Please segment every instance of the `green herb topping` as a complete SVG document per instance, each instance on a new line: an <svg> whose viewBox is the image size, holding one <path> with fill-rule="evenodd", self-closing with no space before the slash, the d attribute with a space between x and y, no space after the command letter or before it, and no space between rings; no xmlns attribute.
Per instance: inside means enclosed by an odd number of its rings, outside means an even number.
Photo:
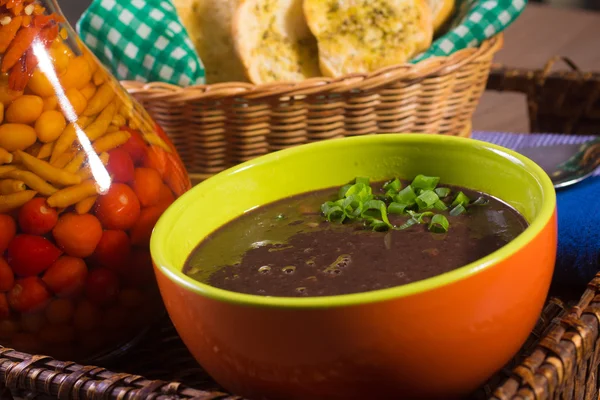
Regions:
<svg viewBox="0 0 600 400"><path fill-rule="evenodd" d="M328 201L321 205L321 213L331 223L341 223L359 221L374 231L402 230L418 224L427 224L429 231L436 233L447 233L450 225L447 217L438 212L450 210L447 214L454 217L467 212L469 207L486 205L488 201L481 196L473 202L461 191L453 194L450 188L438 186L440 178L422 175L416 175L411 184L403 188L400 180L396 178L385 183L382 188L382 193L374 193L368 177L357 177L354 182L340 187L337 201ZM401 226L395 226L389 221L388 214L405 215L409 217Z"/></svg>

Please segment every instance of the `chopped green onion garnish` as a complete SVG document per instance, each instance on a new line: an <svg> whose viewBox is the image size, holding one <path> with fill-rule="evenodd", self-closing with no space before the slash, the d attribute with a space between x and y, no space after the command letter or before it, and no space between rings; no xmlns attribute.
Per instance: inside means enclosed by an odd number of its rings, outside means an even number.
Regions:
<svg viewBox="0 0 600 400"><path fill-rule="evenodd" d="M388 230L390 227L390 225L385 223L386 222L376 219L372 219L374 220L371 220L370 226L374 231L378 231L379 232Z"/></svg>
<svg viewBox="0 0 600 400"><path fill-rule="evenodd" d="M432 218L429 224L429 230L436 233L443 233L447 232L449 227L449 223L446 217L440 214L435 214Z"/></svg>
<svg viewBox="0 0 600 400"><path fill-rule="evenodd" d="M357 184L361 183L367 186L371 185L370 184L370 179L367 177L356 177L355 182Z"/></svg>
<svg viewBox="0 0 600 400"><path fill-rule="evenodd" d="M344 212L348 218L353 219L357 218L361 215L362 211L363 204L362 203L357 195L352 195L343 200L341 206Z"/></svg>
<svg viewBox="0 0 600 400"><path fill-rule="evenodd" d="M417 175L414 179L411 185L414 189L434 190L439 182L440 178L438 177L433 177L422 175Z"/></svg>
<svg viewBox="0 0 600 400"><path fill-rule="evenodd" d="M327 202L322 205L321 210L329 222L342 223L346 217L345 213L340 206L332 202Z"/></svg>
<svg viewBox="0 0 600 400"><path fill-rule="evenodd" d="M404 214L406 207L407 209L407 204L401 204L396 202L392 202L388 207L388 213L393 214Z"/></svg>
<svg viewBox="0 0 600 400"><path fill-rule="evenodd" d="M461 190L456 196L454 200L451 205L454 207L455 206L459 204L461 204L466 207L470 202L470 200Z"/></svg>
<svg viewBox="0 0 600 400"><path fill-rule="evenodd" d="M434 208L441 211L445 211L448 208L444 202L440 200L439 200L435 202L433 206Z"/></svg>
<svg viewBox="0 0 600 400"><path fill-rule="evenodd" d="M409 206L415 204L415 200L417 197L412 187L412 186L409 185L400 191L394 198L394 202L395 202Z"/></svg>
<svg viewBox="0 0 600 400"><path fill-rule="evenodd" d="M409 218L404 224L400 226L395 228L397 230L402 230L407 229L418 223L418 221L412 218Z"/></svg>
<svg viewBox="0 0 600 400"><path fill-rule="evenodd" d="M479 197L471 204L475 206L487 205L489 202L489 200L483 197Z"/></svg>
<svg viewBox="0 0 600 400"><path fill-rule="evenodd" d="M364 208L361 214L363 218L379 219L386 223L388 227L391 226L387 216L387 208L385 202L378 200L370 200L364 204Z"/></svg>
<svg viewBox="0 0 600 400"><path fill-rule="evenodd" d="M375 231L385 231L391 228L397 230L406 229L416 224L428 224L428 229L433 232L440 233L447 232L449 227L448 219L443 214L435 214L429 210L448 211L449 205L440 199L446 198L452 194L451 189L446 187L437 187L440 178L421 175L417 175L411 184L402 189L402 183L398 178L392 179L383 185L384 194L380 192L374 194L368 177L357 177L353 184L348 184L341 187L338 192L338 200L325 202L321 207L322 214L332 223L342 223L346 220L357 220ZM468 206L476 206L488 204L488 200L484 197L480 197L473 202L461 191L455 195L448 215L457 216L466 212ZM401 226L392 226L387 213L403 215L407 214L411 217ZM275 219L284 219L285 215L279 214Z"/></svg>
<svg viewBox="0 0 600 400"><path fill-rule="evenodd" d="M457 216L465 212L466 212L466 208L461 204L459 204L453 208L449 213L452 216Z"/></svg>
<svg viewBox="0 0 600 400"><path fill-rule="evenodd" d="M356 183L349 188L344 196L349 197L353 195L357 195L361 201L365 202L372 199L372 191L371 187L362 183Z"/></svg>
<svg viewBox="0 0 600 400"><path fill-rule="evenodd" d="M348 190L354 185L348 184L341 187L338 192L338 198L341 199L345 198Z"/></svg>
<svg viewBox="0 0 600 400"><path fill-rule="evenodd" d="M434 214L435 213L428 211L429 212L417 213L410 211L409 210L409 214L417 223L421 224L425 222L425 218L432 217Z"/></svg>
<svg viewBox="0 0 600 400"><path fill-rule="evenodd" d="M439 201L439 198L436 193L432 190L424 190L415 200L420 210L424 210L432 208L437 201Z"/></svg>
<svg viewBox="0 0 600 400"><path fill-rule="evenodd" d="M450 195L451 191L449 188L441 187L435 189L435 193L440 197L438 198L444 198Z"/></svg>
<svg viewBox="0 0 600 400"><path fill-rule="evenodd" d="M388 191L392 190L396 192L397 192L401 189L402 185L399 179L398 178L394 178L396 179L386 182L383 186L383 190L387 192Z"/></svg>

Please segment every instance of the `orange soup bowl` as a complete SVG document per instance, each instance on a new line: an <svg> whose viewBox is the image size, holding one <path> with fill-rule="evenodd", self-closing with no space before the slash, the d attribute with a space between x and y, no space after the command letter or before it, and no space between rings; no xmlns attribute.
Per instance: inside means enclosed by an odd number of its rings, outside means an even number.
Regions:
<svg viewBox="0 0 600 400"><path fill-rule="evenodd" d="M171 319L187 347L208 373L228 391L253 399L343 399L456 398L472 392L509 361L525 341L540 314L548 292L556 255L557 232L555 191L548 176L532 161L508 149L476 140L435 135L387 134L331 140L304 145L263 156L209 178L178 199L161 217L151 238L151 251L162 296ZM186 259L198 243L225 223L254 208L296 194L345 184L358 176L368 176L374 181L397 177L410 179L419 174L439 176L442 183L475 189L500 198L520 212L531 225L509 244L477 261L447 273L398 287L348 295L306 298L269 297L236 293L208 286L181 273Z"/></svg>

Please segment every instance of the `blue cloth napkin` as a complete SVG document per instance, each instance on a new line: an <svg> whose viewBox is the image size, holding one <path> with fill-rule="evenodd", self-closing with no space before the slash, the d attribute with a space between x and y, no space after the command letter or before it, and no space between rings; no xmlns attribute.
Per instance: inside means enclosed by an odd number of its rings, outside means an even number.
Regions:
<svg viewBox="0 0 600 400"><path fill-rule="evenodd" d="M581 183L557 191L558 233L558 248L556 268L553 281L557 286L579 288L589 282L600 268L600 168L593 177ZM517 151L520 147L549 145L563 143L583 143L594 136L574 136L550 134L520 134L485 132L473 132L473 138L494 143Z"/></svg>

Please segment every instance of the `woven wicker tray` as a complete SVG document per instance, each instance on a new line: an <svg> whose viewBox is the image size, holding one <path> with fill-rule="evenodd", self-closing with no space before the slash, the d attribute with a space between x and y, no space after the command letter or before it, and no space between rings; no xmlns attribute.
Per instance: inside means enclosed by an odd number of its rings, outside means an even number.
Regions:
<svg viewBox="0 0 600 400"><path fill-rule="evenodd" d="M166 318L125 356L101 367L79 365L72 362L57 361L45 356L25 354L14 350L0 347L0 399L108 399L112 400L143 399L175 400L182 399L240 399L218 387L195 362L177 335ZM547 399L598 399L598 367L600 360L600 274L585 288L580 288L579 293L556 293L548 301L541 317L523 348L505 368L489 380L487 384L471 396L468 400ZM600 74L579 72L574 64L566 60L572 71L550 72L555 60L551 60L545 68L538 71L518 70L493 66L487 89L518 91L527 94L532 131L548 130L548 126L567 133L586 133L595 129L600 132ZM161 116L160 110L150 110L158 120Z"/></svg>

